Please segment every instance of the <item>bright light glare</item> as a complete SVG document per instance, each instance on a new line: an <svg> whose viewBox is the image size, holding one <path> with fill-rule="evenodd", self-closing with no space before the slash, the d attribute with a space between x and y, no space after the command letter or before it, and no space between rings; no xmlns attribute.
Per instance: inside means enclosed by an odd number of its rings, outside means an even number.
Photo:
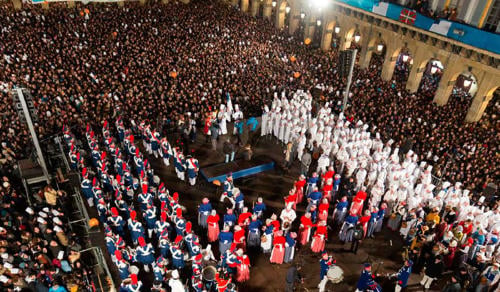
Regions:
<svg viewBox="0 0 500 292"><path fill-rule="evenodd" d="M354 40L357 44L358 43L360 39L360 35L356 35L354 36Z"/></svg>
<svg viewBox="0 0 500 292"><path fill-rule="evenodd" d="M340 27L338 26L336 26L334 30L337 35L340 31Z"/></svg>
<svg viewBox="0 0 500 292"><path fill-rule="evenodd" d="M437 67L442 70L443 69L444 69L443 65L442 64L439 60L433 60L432 63L433 66Z"/></svg>
<svg viewBox="0 0 500 292"><path fill-rule="evenodd" d="M323 9L324 8L328 5L329 1L330 0L311 0L311 4L315 7L319 9Z"/></svg>
<svg viewBox="0 0 500 292"><path fill-rule="evenodd" d="M469 87L470 86L472 82L469 80L464 80L464 84L463 82L464 86L465 87Z"/></svg>
<svg viewBox="0 0 500 292"><path fill-rule="evenodd" d="M292 7L288 6L285 8L285 12L288 14L290 12L291 8Z"/></svg>
<svg viewBox="0 0 500 292"><path fill-rule="evenodd" d="M381 44L380 43L377 47L377 51L381 52L382 51L384 46Z"/></svg>
<svg viewBox="0 0 500 292"><path fill-rule="evenodd" d="M404 61L402 62L407 62L409 58L409 56L407 55L403 55L402 60Z"/></svg>
<svg viewBox="0 0 500 292"><path fill-rule="evenodd" d="M321 20L317 20L317 26L321 26Z"/></svg>

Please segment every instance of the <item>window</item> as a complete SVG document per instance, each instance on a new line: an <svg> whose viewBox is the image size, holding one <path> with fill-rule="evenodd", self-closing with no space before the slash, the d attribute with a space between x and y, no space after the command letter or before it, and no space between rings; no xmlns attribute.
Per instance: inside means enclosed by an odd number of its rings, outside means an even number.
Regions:
<svg viewBox="0 0 500 292"><path fill-rule="evenodd" d="M487 16L486 21L484 25L484 30L495 32L499 23L500 23L500 0L495 0L490 9L489 15Z"/></svg>

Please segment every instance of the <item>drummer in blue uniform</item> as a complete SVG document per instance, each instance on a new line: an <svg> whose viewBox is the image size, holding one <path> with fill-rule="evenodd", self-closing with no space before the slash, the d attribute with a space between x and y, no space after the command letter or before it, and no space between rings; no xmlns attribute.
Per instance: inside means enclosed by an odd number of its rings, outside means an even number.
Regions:
<svg viewBox="0 0 500 292"><path fill-rule="evenodd" d="M156 207L153 205L148 205L146 211L143 213L143 217L146 223L146 225L148 233L148 238L152 239L153 233L154 232L157 219L156 211Z"/></svg>
<svg viewBox="0 0 500 292"><path fill-rule="evenodd" d="M176 211L176 216L174 217L174 221L176 233L179 236L184 236L185 231L186 227L186 221L183 217L182 214L182 210L181 208L177 208Z"/></svg>
<svg viewBox="0 0 500 292"><path fill-rule="evenodd" d="M136 258L138 262L143 264L144 266L144 270L149 273L149 265L153 263L155 260L154 254L154 250L151 244L150 243L146 244L144 237L139 237L138 241L139 245L136 249Z"/></svg>
<svg viewBox="0 0 500 292"><path fill-rule="evenodd" d="M363 292L372 290L377 288L378 284L374 281L374 277L371 272L371 264L369 263L364 263L364 268L359 279L357 283L356 290L356 292Z"/></svg>
<svg viewBox="0 0 500 292"><path fill-rule="evenodd" d="M266 209L266 206L264 202L262 197L259 197L258 196L257 201L253 207L253 214L254 214L260 219L262 218L263 214L263 213Z"/></svg>
<svg viewBox="0 0 500 292"><path fill-rule="evenodd" d="M334 218L334 222L336 225L340 225L344 220L347 213L347 208L348 210L349 203L346 196L343 196L340 201L339 201L335 207L333 212L334 212L332 217Z"/></svg>
<svg viewBox="0 0 500 292"><path fill-rule="evenodd" d="M224 214L223 219L223 225L226 226L230 227L234 226L237 219L236 215L234 214L233 209L227 209L226 214Z"/></svg>
<svg viewBox="0 0 500 292"><path fill-rule="evenodd" d="M223 254L224 256L226 251L230 248L233 241L233 234L230 230L230 226L225 225L222 230L219 234L219 250L221 257Z"/></svg>
<svg viewBox="0 0 500 292"><path fill-rule="evenodd" d="M160 216L160 220L155 222L155 233L157 238L160 238L161 235L165 230L168 234L168 229L170 225L168 221L167 220L167 215L165 211L162 211Z"/></svg>
<svg viewBox="0 0 500 292"><path fill-rule="evenodd" d="M198 175L199 168L199 164L198 160L190 155L187 155L186 160L186 166L189 183L192 186L196 184L196 179Z"/></svg>
<svg viewBox="0 0 500 292"><path fill-rule="evenodd" d="M170 251L171 243L169 239L168 232L167 230L163 230L159 238L158 243L158 247L162 256L166 258L169 255Z"/></svg>
<svg viewBox="0 0 500 292"><path fill-rule="evenodd" d="M318 189L317 187L313 187L313 191L307 196L308 204L306 211L307 212L309 212L312 206L318 207L318 204L322 197L322 193L318 191Z"/></svg>
<svg viewBox="0 0 500 292"><path fill-rule="evenodd" d="M315 171L309 179L308 177L306 188L306 196L308 196L313 190L317 185L317 183L319 179L318 175Z"/></svg>
<svg viewBox="0 0 500 292"><path fill-rule="evenodd" d="M233 210L235 206L235 202L233 196L233 191L234 187L232 175L230 172L224 182L223 187L224 187L223 192L220 198L220 201L223 202L225 198L226 198L231 202Z"/></svg>
<svg viewBox="0 0 500 292"><path fill-rule="evenodd" d="M206 198L206 197L202 199L202 203L198 208L198 225L205 229L208 227L207 222L208 215L209 215L212 209L212 206L208 198Z"/></svg>
<svg viewBox="0 0 500 292"><path fill-rule="evenodd" d="M248 226L248 239L247 241L248 247L259 247L260 245L260 232L262 225L262 220L258 219L257 215L253 214L251 218L251 220Z"/></svg>
<svg viewBox="0 0 500 292"><path fill-rule="evenodd" d="M239 214L243 213L244 203L244 196L242 192L241 192L239 188L234 188L233 191L233 195L236 207L239 213Z"/></svg>
<svg viewBox="0 0 500 292"><path fill-rule="evenodd" d="M320 290L320 291L324 291L325 286L328 279L326 278L328 271L332 265L333 265L337 262L332 258L334 257L329 256L327 252L326 251L322 253L322 258L320 261L320 282L318 286Z"/></svg>
<svg viewBox="0 0 500 292"><path fill-rule="evenodd" d="M170 251L172 256L172 264L174 268L174 269L178 269L180 270L184 268L185 264L183 251L180 249L179 244L182 239L182 236L177 236L174 242L175 243L172 243L170 247Z"/></svg>
<svg viewBox="0 0 500 292"><path fill-rule="evenodd" d="M406 260L403 267L398 271L397 276L397 283L395 288L395 292L399 292L407 286L410 275L411 275L413 263L411 260Z"/></svg>
<svg viewBox="0 0 500 292"><path fill-rule="evenodd" d="M130 212L130 217L128 221L128 228L130 232L131 238L134 244L138 244L138 239L145 236L145 231L142 225L142 223L136 220L136 211L132 210Z"/></svg>
<svg viewBox="0 0 500 292"><path fill-rule="evenodd" d="M115 256L116 260L115 263L117 267L121 280L123 280L129 278L130 274L129 270L130 266L130 265L124 258L123 260L122 254L119 250L115 250Z"/></svg>
<svg viewBox="0 0 500 292"><path fill-rule="evenodd" d="M93 187L90 180L89 181L87 170L85 167L82 171L82 175L83 179L81 183L81 189L83 194L87 201L89 206L92 207L94 206L94 200Z"/></svg>

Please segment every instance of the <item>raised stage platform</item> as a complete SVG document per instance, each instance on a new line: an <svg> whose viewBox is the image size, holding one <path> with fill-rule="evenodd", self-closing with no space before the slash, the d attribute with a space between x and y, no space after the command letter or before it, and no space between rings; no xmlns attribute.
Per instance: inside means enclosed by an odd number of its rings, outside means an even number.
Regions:
<svg viewBox="0 0 500 292"><path fill-rule="evenodd" d="M264 156L257 156L248 161L242 159L238 159L232 162L226 163L219 163L205 166L200 169L200 173L207 181L211 183L216 180L222 182L226 180L226 176L231 172L233 179L236 179L256 174L262 172L274 169L275 163L271 158Z"/></svg>

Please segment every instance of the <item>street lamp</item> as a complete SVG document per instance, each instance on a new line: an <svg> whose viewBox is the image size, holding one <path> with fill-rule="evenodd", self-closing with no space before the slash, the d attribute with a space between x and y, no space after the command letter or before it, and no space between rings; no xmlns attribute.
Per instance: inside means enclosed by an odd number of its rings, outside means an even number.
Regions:
<svg viewBox="0 0 500 292"><path fill-rule="evenodd" d="M276 1L272 1L272 7L276 7L277 3Z"/></svg>
<svg viewBox="0 0 500 292"><path fill-rule="evenodd" d="M318 25L316 26L321 26L321 20L317 20L316 24Z"/></svg>
<svg viewBox="0 0 500 292"><path fill-rule="evenodd" d="M290 13L291 7L290 6L286 6L285 11L287 14Z"/></svg>
<svg viewBox="0 0 500 292"><path fill-rule="evenodd" d="M354 40L357 44L359 41L361 36L357 33L356 34L354 37Z"/></svg>
<svg viewBox="0 0 500 292"><path fill-rule="evenodd" d="M334 31L337 35L340 31L340 27L339 26L335 26Z"/></svg>
<svg viewBox="0 0 500 292"><path fill-rule="evenodd" d="M304 19L306 15L304 12L301 12L300 17L302 19Z"/></svg>
<svg viewBox="0 0 500 292"><path fill-rule="evenodd" d="M431 71L430 69L431 74L435 74L436 73L438 68L434 66L432 66Z"/></svg>
<svg viewBox="0 0 500 292"><path fill-rule="evenodd" d="M473 82L469 79L464 80L464 84L463 82L464 87L469 87L472 83Z"/></svg>
<svg viewBox="0 0 500 292"><path fill-rule="evenodd" d="M407 55L403 55L402 60L404 61L402 62L407 62L409 58L409 56Z"/></svg>
<svg viewBox="0 0 500 292"><path fill-rule="evenodd" d="M378 52L382 52L384 45L382 44L378 44L377 46L377 50Z"/></svg>

